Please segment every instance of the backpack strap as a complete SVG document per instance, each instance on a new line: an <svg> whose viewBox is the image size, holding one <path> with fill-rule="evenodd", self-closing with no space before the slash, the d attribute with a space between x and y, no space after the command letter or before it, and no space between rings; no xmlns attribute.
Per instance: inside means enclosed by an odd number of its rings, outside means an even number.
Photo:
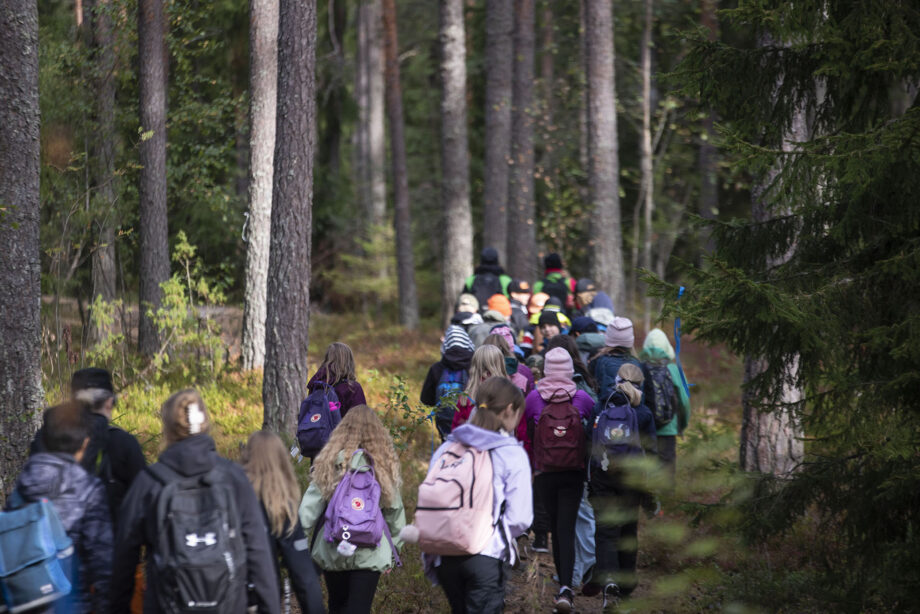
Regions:
<svg viewBox="0 0 920 614"><path fill-rule="evenodd" d="M161 462L156 462L146 467L145 470L157 481L163 486L165 486L172 482L178 481L183 478L177 472Z"/></svg>

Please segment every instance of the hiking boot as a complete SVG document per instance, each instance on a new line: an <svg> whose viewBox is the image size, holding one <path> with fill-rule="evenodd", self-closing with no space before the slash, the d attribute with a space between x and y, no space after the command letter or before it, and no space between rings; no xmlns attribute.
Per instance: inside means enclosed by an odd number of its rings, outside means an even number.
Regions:
<svg viewBox="0 0 920 614"><path fill-rule="evenodd" d="M545 553L549 553L548 542L548 537L546 533L542 533L538 534L536 533L531 547L534 552Z"/></svg>
<svg viewBox="0 0 920 614"><path fill-rule="evenodd" d="M611 614L617 611L617 608L619 604L620 590L618 586L614 583L609 583L604 587L603 596L603 612L606 614Z"/></svg>
<svg viewBox="0 0 920 614"><path fill-rule="evenodd" d="M581 592L582 596L593 597L601 593L603 586L594 582L586 582L582 587Z"/></svg>
<svg viewBox="0 0 920 614"><path fill-rule="evenodd" d="M569 614L574 611L574 595L572 590L564 585L554 599L554 613L565 614Z"/></svg>

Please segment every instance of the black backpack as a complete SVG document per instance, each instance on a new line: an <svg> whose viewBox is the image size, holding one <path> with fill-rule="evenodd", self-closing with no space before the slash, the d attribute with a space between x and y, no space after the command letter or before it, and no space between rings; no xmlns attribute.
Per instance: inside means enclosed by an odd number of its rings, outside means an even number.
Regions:
<svg viewBox="0 0 920 614"><path fill-rule="evenodd" d="M653 415L656 428L660 429L672 421L678 408L678 402L676 390L667 365L659 364L647 364L648 377L652 390L652 401L650 405L650 409Z"/></svg>
<svg viewBox="0 0 920 614"><path fill-rule="evenodd" d="M170 614L239 612L245 610L246 604L238 601L246 596L246 550L242 535L240 515L229 472L219 464L206 473L194 476L182 476L158 461L146 469L163 486L156 500L155 518L158 529L156 547L153 556L158 578L157 585L159 609Z"/></svg>
<svg viewBox="0 0 920 614"><path fill-rule="evenodd" d="M474 280L470 287L470 291L476 298L479 303L481 313L484 313L488 308L488 301L494 294L503 294L503 290L501 280L499 276L492 273L479 273L474 276Z"/></svg>
<svg viewBox="0 0 920 614"><path fill-rule="evenodd" d="M545 277L542 281L542 285L541 292L545 293L552 297L558 298L561 302L563 308L567 308L570 290L564 280L551 280Z"/></svg>

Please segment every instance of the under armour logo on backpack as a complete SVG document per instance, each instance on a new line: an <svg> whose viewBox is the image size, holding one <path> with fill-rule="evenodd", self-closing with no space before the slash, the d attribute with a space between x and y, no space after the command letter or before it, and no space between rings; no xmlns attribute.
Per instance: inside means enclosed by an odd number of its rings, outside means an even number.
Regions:
<svg viewBox="0 0 920 614"><path fill-rule="evenodd" d="M196 533L186 535L186 545L189 547L196 547L199 545L203 544L207 546L212 546L217 543L216 534L212 532L208 532L203 537L199 537Z"/></svg>

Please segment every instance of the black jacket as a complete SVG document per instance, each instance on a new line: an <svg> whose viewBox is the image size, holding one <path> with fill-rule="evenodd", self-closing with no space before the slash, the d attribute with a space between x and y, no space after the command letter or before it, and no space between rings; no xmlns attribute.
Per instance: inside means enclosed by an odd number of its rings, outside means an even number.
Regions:
<svg viewBox="0 0 920 614"><path fill-rule="evenodd" d="M159 457L159 461L181 475L190 476L205 474L220 462L232 479L232 486L240 515L242 532L247 552L247 578L260 613L280 614L279 588L266 526L260 504L245 473L238 465L217 455L213 439L209 435L201 434L192 436L169 446ZM160 613L161 609L158 602L157 573L153 561L159 528L155 526L156 500L162 485L148 471L143 471L135 479L119 511L112 581L112 613L128 612L134 588L135 571L142 545L147 547L147 587L144 598L144 614ZM246 604L246 596L241 594L236 602Z"/></svg>
<svg viewBox="0 0 920 614"><path fill-rule="evenodd" d="M433 364L429 369L420 394L420 400L423 404L433 407L438 405L437 388L440 379L445 369L456 371L461 370L468 371L471 363L473 352L465 348L455 346L447 349L441 360Z"/></svg>
<svg viewBox="0 0 920 614"><path fill-rule="evenodd" d="M32 456L26 461L15 488L27 504L45 498L51 501L67 534L73 542L75 550L74 573L79 582L76 594L70 599L68 612L108 612L113 553L112 525L104 487L100 480L86 472L69 454L41 452Z"/></svg>
<svg viewBox="0 0 920 614"><path fill-rule="evenodd" d="M300 523L296 522L293 531L289 532L289 524L285 523L281 536L275 536L268 531L269 540L272 548L276 565L275 569L280 579L280 571L277 565L279 555L284 566L288 571L290 580L303 614L325 614L322 591L316 567L310 552L310 542L306 537ZM268 526L267 514L265 519Z"/></svg>
<svg viewBox="0 0 920 614"><path fill-rule="evenodd" d="M105 416L97 413L91 413L90 442L80 464L87 472L98 476L102 479L113 521L117 523L117 512L127 492L138 473L147 465L140 445L135 437L116 426L110 424ZM43 426L36 434L30 446L30 455L44 451Z"/></svg>

